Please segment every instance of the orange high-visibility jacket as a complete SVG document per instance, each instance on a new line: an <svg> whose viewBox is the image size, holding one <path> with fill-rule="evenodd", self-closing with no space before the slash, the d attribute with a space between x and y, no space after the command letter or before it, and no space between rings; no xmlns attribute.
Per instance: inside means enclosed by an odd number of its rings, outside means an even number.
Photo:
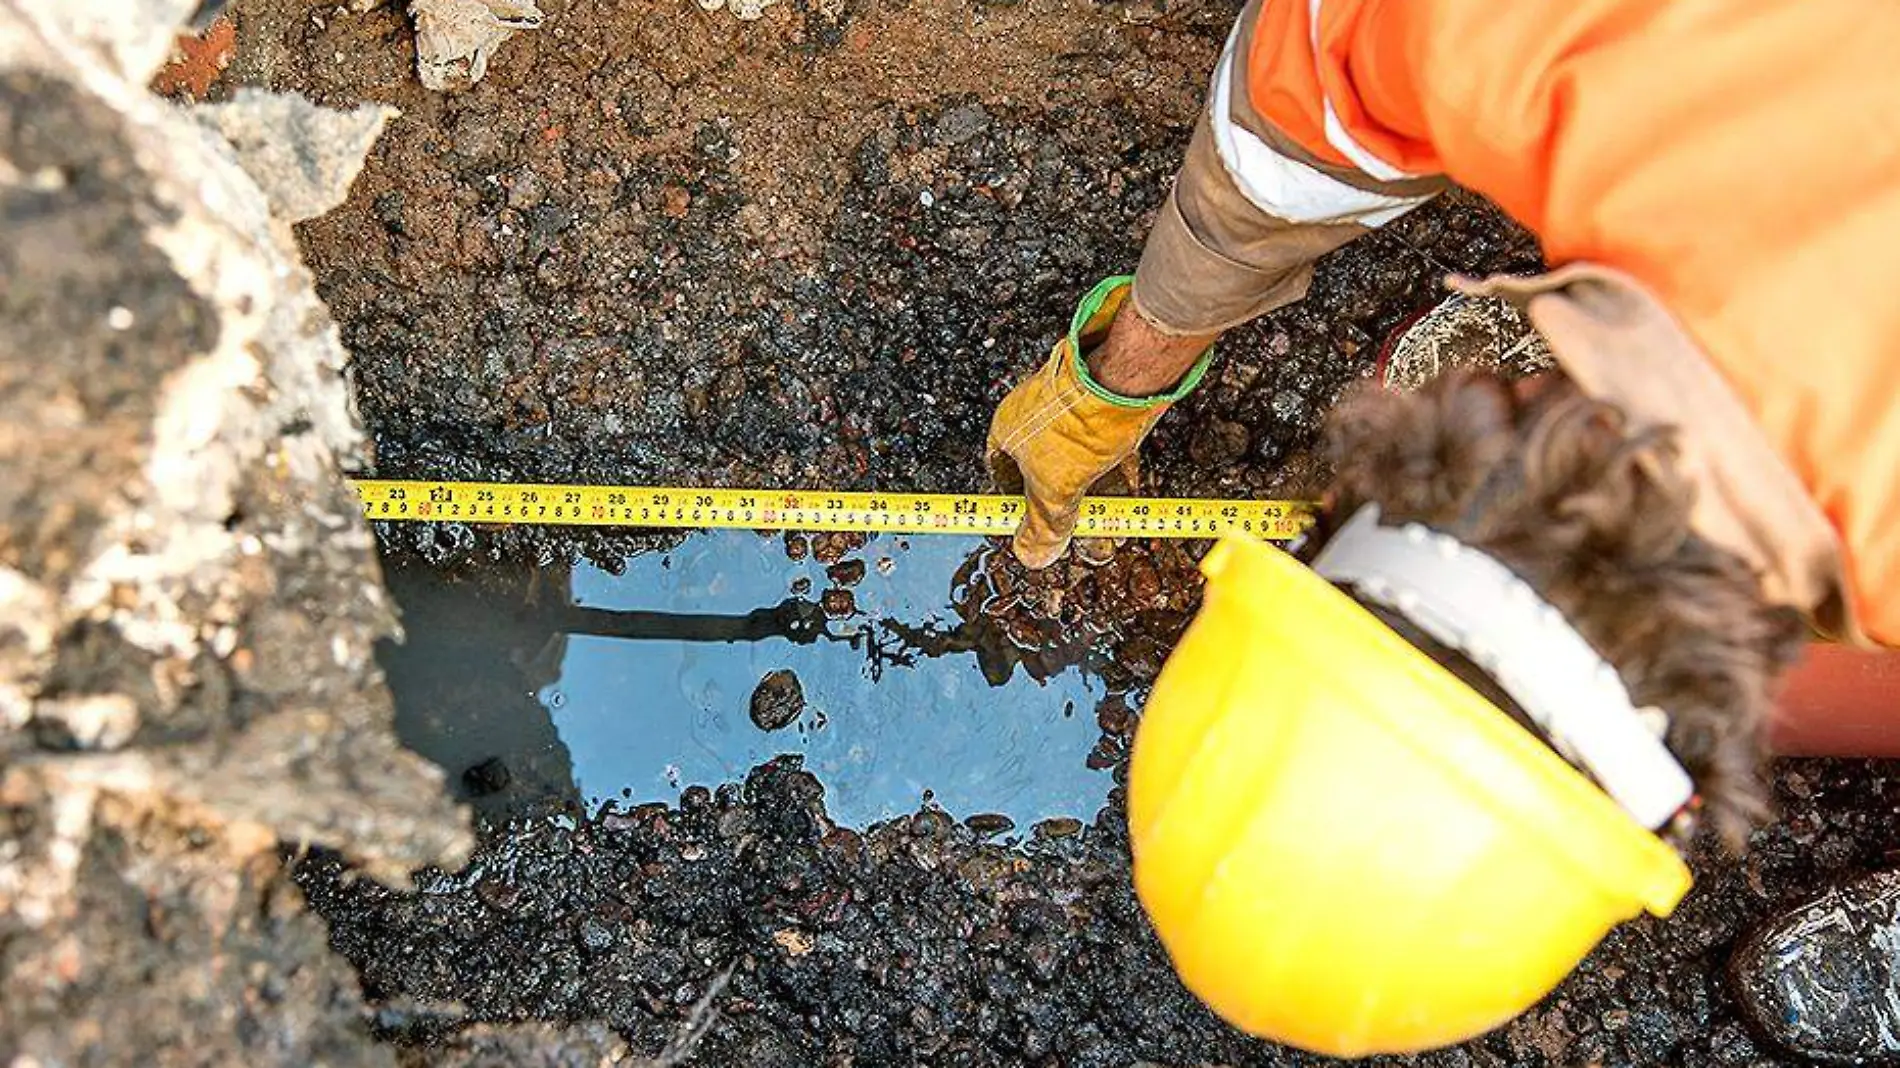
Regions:
<svg viewBox="0 0 1900 1068"><path fill-rule="evenodd" d="M1265 0L1246 58L1251 101L1259 112L1319 159L1381 177L1440 172L1486 195L1539 234L1553 263L1588 261L1625 271L1657 295L1713 362L1839 534L1853 607L1871 638L1900 646L1900 4L1884 0Z"/></svg>

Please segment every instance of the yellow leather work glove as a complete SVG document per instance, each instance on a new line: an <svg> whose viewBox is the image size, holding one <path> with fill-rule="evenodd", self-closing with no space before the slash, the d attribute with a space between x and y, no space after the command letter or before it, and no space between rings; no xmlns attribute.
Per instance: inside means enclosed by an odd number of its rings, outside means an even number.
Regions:
<svg viewBox="0 0 1900 1068"><path fill-rule="evenodd" d="M1027 512L1014 540L1014 552L1025 566L1038 570L1056 561L1068 546L1082 500L1091 490L1133 492L1139 487L1138 450L1143 438L1169 406L1196 387L1213 355L1210 348L1170 393L1144 398L1124 398L1091 379L1083 356L1104 338L1130 292L1131 277L1106 278L1082 299L1067 335L1056 344L1046 365L1020 384L999 404L988 434L986 458L999 491L1025 494Z"/></svg>

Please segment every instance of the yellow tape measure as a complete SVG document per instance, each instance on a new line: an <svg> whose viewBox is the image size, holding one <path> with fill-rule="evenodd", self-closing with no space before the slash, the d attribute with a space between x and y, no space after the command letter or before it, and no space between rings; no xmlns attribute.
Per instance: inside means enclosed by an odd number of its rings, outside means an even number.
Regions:
<svg viewBox="0 0 1900 1068"><path fill-rule="evenodd" d="M1021 523L1023 498L992 495L767 490L380 480L352 480L368 518L373 520L685 529L707 528L1008 535ZM1235 531L1271 540L1291 540L1309 525L1311 505L1292 501L1097 497L1084 501L1075 531L1081 536L1208 538Z"/></svg>

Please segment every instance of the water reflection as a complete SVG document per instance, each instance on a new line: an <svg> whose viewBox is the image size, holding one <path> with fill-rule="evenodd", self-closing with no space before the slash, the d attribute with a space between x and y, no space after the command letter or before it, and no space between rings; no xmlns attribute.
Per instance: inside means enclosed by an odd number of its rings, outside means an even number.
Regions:
<svg viewBox="0 0 1900 1068"><path fill-rule="evenodd" d="M827 788L827 808L840 823L859 825L913 811L927 793L954 816L1005 813L1021 827L1050 816L1092 816L1111 787L1109 775L1085 763L1099 735L1093 710L1104 695L1100 681L1077 664L1085 650L1022 651L967 602L979 542L947 538L875 538L833 572L849 583L848 597L817 560L788 561L782 542L740 531L694 536L672 553L635 557L621 576L587 565L528 576L485 576L481 584L445 584L427 572L397 571L389 576L412 635L410 646L385 650L405 742L445 764L460 791L486 807L511 811L549 799L672 801L685 785L738 781L752 767L781 753L799 753ZM792 725L768 733L753 724L747 710L762 677L783 669L797 674L806 705Z"/></svg>

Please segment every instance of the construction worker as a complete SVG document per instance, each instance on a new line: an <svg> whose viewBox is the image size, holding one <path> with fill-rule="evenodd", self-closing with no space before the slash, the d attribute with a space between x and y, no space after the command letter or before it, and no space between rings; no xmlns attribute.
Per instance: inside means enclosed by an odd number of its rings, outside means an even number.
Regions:
<svg viewBox="0 0 1900 1068"><path fill-rule="evenodd" d="M1674 849L1693 797L1734 838L1765 810L1755 771L1778 684L1810 632L1859 648L1900 643L1900 303L1890 293L1900 267L1900 10L1859 0L1519 0L1252 0L1219 59L1208 104L1133 279L1110 279L1087 296L1049 362L1001 402L987 444L998 482L1029 497L1016 555L1037 569L1064 555L1085 493L1133 481L1137 448L1161 414L1199 382L1220 333L1304 295L1316 257L1409 211L1452 181L1481 192L1539 235L1555 270L1539 277L1456 281L1468 299L1502 299L1522 311L1548 344L1561 371L1517 385L1460 373L1407 393L1361 393L1336 412L1327 436L1337 478L1297 575L1269 551L1235 541L1210 556L1207 605L1158 682L1136 743L1129 807L1138 890L1183 979L1227 1018L1254 1033L1335 1054L1405 1051L1459 1040L1502 1022L1544 994L1614 922L1671 909L1689 882ZM1783 1044L1819 1056L1900 1054L1900 968L1880 946L1900 945L1900 877L1853 884L1761 934L1742 956L1754 1023ZM1900 741L1900 706L1835 729L1826 710L1781 727L1778 741L1800 751L1891 749ZM1828 989L1832 973L1865 987L1850 997Z"/></svg>

